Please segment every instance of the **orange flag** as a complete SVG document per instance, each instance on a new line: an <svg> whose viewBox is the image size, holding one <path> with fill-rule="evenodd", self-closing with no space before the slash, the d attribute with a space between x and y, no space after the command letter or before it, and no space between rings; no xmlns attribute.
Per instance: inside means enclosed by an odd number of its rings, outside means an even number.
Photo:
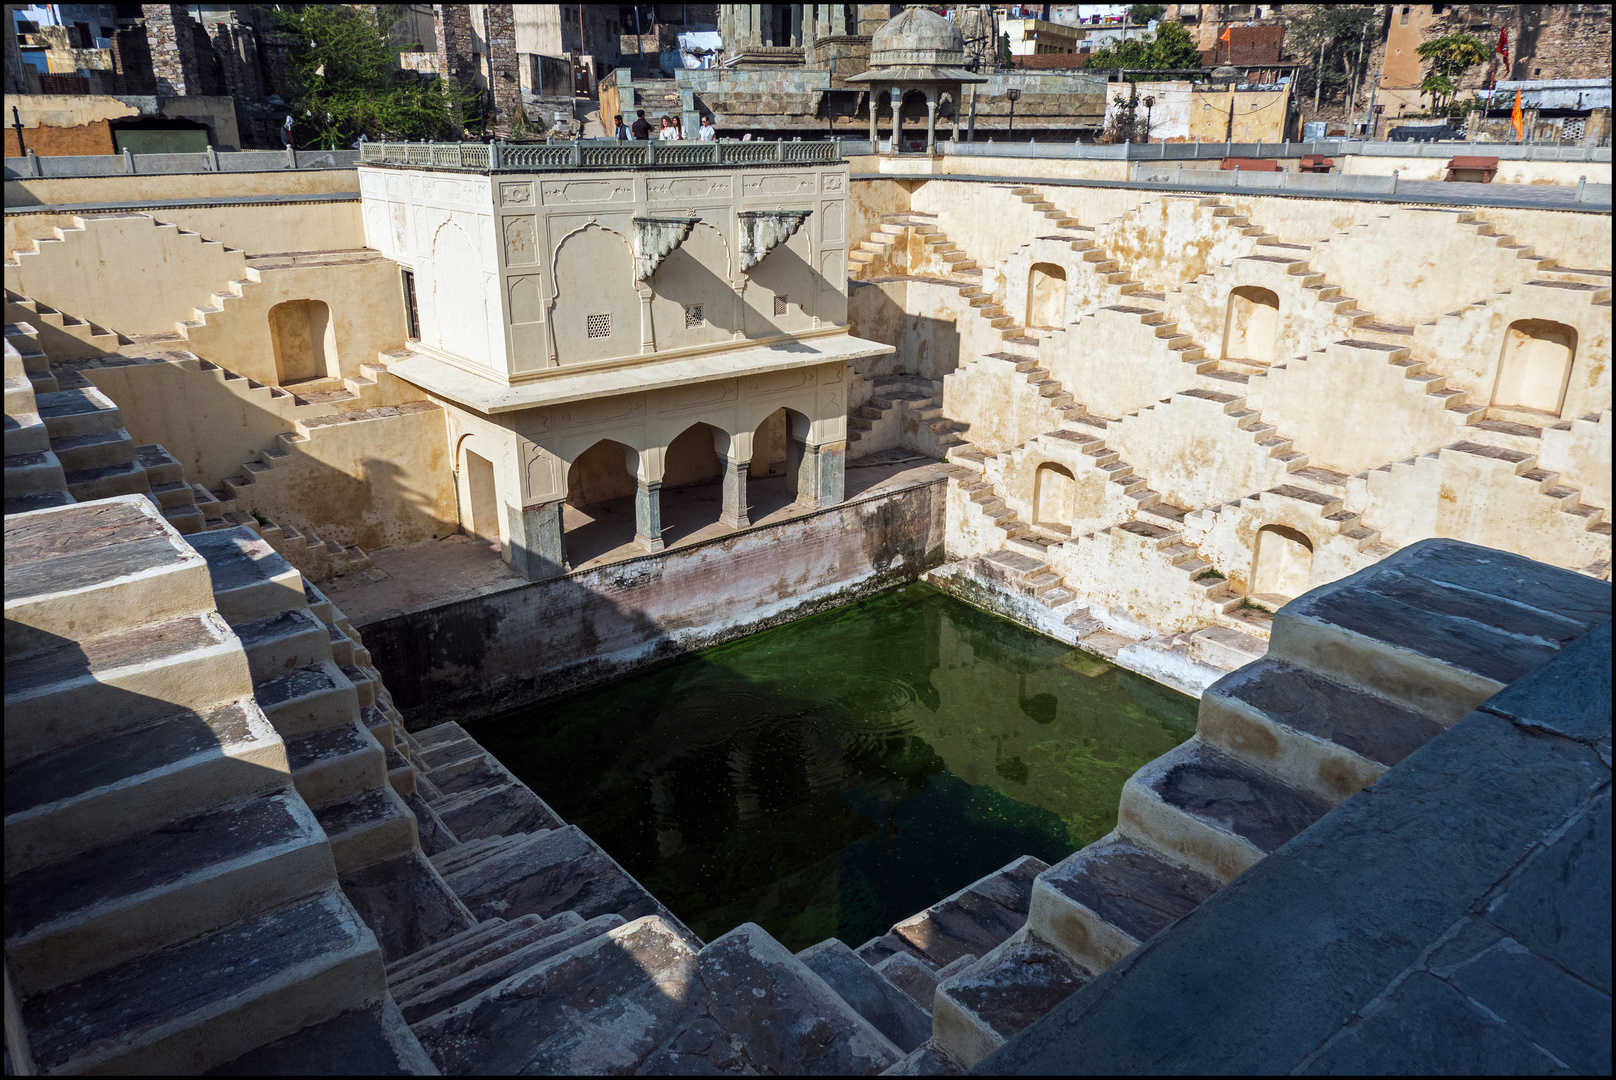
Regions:
<svg viewBox="0 0 1616 1080"><path fill-rule="evenodd" d="M1231 34L1232 26L1229 26L1217 40L1228 44L1231 40Z"/></svg>
<svg viewBox="0 0 1616 1080"><path fill-rule="evenodd" d="M1511 121L1517 135L1517 142L1522 142L1523 135L1522 91L1518 88L1516 94L1511 117Z"/></svg>

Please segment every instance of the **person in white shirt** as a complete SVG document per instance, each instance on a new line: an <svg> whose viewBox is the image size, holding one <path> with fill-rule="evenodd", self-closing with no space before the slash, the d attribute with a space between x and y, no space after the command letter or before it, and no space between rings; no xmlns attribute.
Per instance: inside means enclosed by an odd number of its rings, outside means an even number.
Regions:
<svg viewBox="0 0 1616 1080"><path fill-rule="evenodd" d="M668 117L663 117L660 122L661 124L661 129L658 137L660 141L676 141L680 139L680 135L677 128Z"/></svg>
<svg viewBox="0 0 1616 1080"><path fill-rule="evenodd" d="M712 117L704 115L701 122L698 133L698 137L699 141L714 141L716 137L716 133L712 123Z"/></svg>

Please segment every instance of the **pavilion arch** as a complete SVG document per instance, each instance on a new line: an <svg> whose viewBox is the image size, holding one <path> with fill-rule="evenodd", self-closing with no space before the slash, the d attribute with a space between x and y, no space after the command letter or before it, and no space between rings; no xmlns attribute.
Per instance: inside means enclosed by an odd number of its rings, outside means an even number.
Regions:
<svg viewBox="0 0 1616 1080"><path fill-rule="evenodd" d="M551 280L558 290L551 322L559 364L566 365L631 355L640 352L642 334L639 293L635 287L631 246L623 235L592 223L565 236L555 253Z"/></svg>
<svg viewBox="0 0 1616 1080"><path fill-rule="evenodd" d="M1252 594L1292 599L1307 591L1315 548L1312 540L1299 530L1279 524L1266 524L1258 530L1253 547L1253 560L1248 592Z"/></svg>
<svg viewBox="0 0 1616 1080"><path fill-rule="evenodd" d="M1223 344L1223 357L1227 359L1248 360L1271 364L1278 353L1279 301L1275 291L1256 286L1242 286L1231 290L1226 309Z"/></svg>
<svg viewBox="0 0 1616 1080"><path fill-rule="evenodd" d="M1066 467L1058 463L1045 461L1039 464L1035 476L1033 503L1035 524L1069 531L1074 518L1076 493L1076 481L1072 472Z"/></svg>
<svg viewBox="0 0 1616 1080"><path fill-rule="evenodd" d="M1032 265L1028 275L1026 325L1030 327L1047 328L1058 328L1064 326L1067 297L1067 276L1064 268L1054 263L1040 262Z"/></svg>
<svg viewBox="0 0 1616 1080"><path fill-rule="evenodd" d="M635 477L639 456L638 451L616 440L602 439L593 444L572 460L567 470L566 505L579 508L625 497L632 497L636 491Z"/></svg>
<svg viewBox="0 0 1616 1080"><path fill-rule="evenodd" d="M277 304L269 310L268 317L278 382L282 385L337 376L341 373L338 362L334 324L327 304L321 300L299 299Z"/></svg>
<svg viewBox="0 0 1616 1080"><path fill-rule="evenodd" d="M497 453L486 446L484 440L472 433L461 436L456 451L459 493L460 526L465 533L493 545L501 545L503 541L498 478Z"/></svg>
<svg viewBox="0 0 1616 1080"><path fill-rule="evenodd" d="M1505 332L1491 402L1492 407L1530 410L1558 417L1562 411L1578 341L1577 331L1566 324L1538 319L1525 319L1512 322Z"/></svg>
<svg viewBox="0 0 1616 1080"><path fill-rule="evenodd" d="M704 422L696 422L687 427L669 443L665 452L662 484L665 490L708 483L721 478L723 471L723 462L718 452L719 442L727 445L729 437L727 433Z"/></svg>

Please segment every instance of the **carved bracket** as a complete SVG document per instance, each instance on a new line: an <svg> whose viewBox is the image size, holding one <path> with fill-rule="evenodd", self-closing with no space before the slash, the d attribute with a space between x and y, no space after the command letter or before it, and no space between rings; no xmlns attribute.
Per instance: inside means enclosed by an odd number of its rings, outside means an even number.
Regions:
<svg viewBox="0 0 1616 1080"><path fill-rule="evenodd" d="M739 213L741 237L741 268L744 273L753 268L774 248L794 234L810 214L812 210L775 210L771 211L744 211Z"/></svg>
<svg viewBox="0 0 1616 1080"><path fill-rule="evenodd" d="M643 282L649 279L669 254L678 249L687 238L700 219L696 217L636 217L632 219L634 252L636 261L636 282Z"/></svg>

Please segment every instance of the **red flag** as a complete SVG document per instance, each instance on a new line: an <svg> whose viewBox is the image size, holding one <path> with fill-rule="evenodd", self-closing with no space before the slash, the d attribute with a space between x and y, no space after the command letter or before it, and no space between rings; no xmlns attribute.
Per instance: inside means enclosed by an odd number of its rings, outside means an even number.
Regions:
<svg viewBox="0 0 1616 1080"><path fill-rule="evenodd" d="M1502 28L1500 32L1500 37L1495 51L1499 56L1503 57L1506 64L1508 63L1508 41L1507 28Z"/></svg>

